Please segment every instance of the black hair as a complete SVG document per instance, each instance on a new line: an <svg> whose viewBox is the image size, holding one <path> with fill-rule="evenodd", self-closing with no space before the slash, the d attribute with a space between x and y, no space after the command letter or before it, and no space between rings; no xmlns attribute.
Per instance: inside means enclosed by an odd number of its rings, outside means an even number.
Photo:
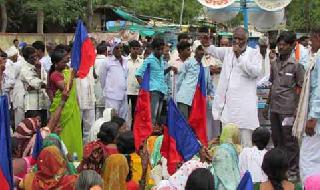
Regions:
<svg viewBox="0 0 320 190"><path fill-rule="evenodd" d="M203 50L204 50L203 46L201 45L200 45L196 47L196 51Z"/></svg>
<svg viewBox="0 0 320 190"><path fill-rule="evenodd" d="M126 121L124 119L117 116L113 116L111 120L111 122L115 122L116 123L121 127Z"/></svg>
<svg viewBox="0 0 320 190"><path fill-rule="evenodd" d="M0 57L7 58L8 56L1 48L0 51Z"/></svg>
<svg viewBox="0 0 320 190"><path fill-rule="evenodd" d="M288 44L294 44L296 40L296 34L294 32L290 31L285 31L281 33L277 40L277 44L278 43L281 41L283 41Z"/></svg>
<svg viewBox="0 0 320 190"><path fill-rule="evenodd" d="M259 150L261 150L265 149L269 142L270 138L270 134L269 130L265 127L259 127L253 131L252 136L252 140L253 144L257 146Z"/></svg>
<svg viewBox="0 0 320 190"><path fill-rule="evenodd" d="M45 46L44 42L40 41L36 41L31 45L37 50L42 50L40 51L45 52Z"/></svg>
<svg viewBox="0 0 320 190"><path fill-rule="evenodd" d="M187 42L183 41L181 43L180 41L177 45L177 49L179 53L184 50L191 47L191 44Z"/></svg>
<svg viewBox="0 0 320 190"><path fill-rule="evenodd" d="M66 56L67 52L64 49L60 48L62 49L57 49L57 48L52 52L51 56L51 60L52 64L49 71L49 77L51 74L55 69L55 65L58 63Z"/></svg>
<svg viewBox="0 0 320 190"><path fill-rule="evenodd" d="M37 110L31 110L33 111L29 111L25 113L26 118L34 118L38 116L41 117L41 112Z"/></svg>
<svg viewBox="0 0 320 190"><path fill-rule="evenodd" d="M161 38L156 38L152 41L151 45L153 50L154 49L159 48L165 45L165 43L163 39Z"/></svg>
<svg viewBox="0 0 320 190"><path fill-rule="evenodd" d="M20 41L18 39L14 39L13 42L14 44L16 41Z"/></svg>
<svg viewBox="0 0 320 190"><path fill-rule="evenodd" d="M62 50L61 49L67 52L68 54L71 50L71 47L69 45L59 44L55 47L55 50L60 50L58 49Z"/></svg>
<svg viewBox="0 0 320 190"><path fill-rule="evenodd" d="M141 47L141 45L137 40L133 40L129 42L129 44L130 48L137 47Z"/></svg>
<svg viewBox="0 0 320 190"><path fill-rule="evenodd" d="M31 46L27 46L23 48L22 53L23 56L26 61L29 60L30 56L35 53L35 48L34 48Z"/></svg>
<svg viewBox="0 0 320 190"><path fill-rule="evenodd" d="M303 36L301 37L300 37L298 41L300 42L306 40L310 38L307 36Z"/></svg>
<svg viewBox="0 0 320 190"><path fill-rule="evenodd" d="M286 153L282 150L278 148L274 148L267 152L264 157L262 165L262 169L267 176L272 185L274 189L275 190L284 190L283 186L282 185L282 181L287 179L286 172L288 171L289 165Z"/></svg>
<svg viewBox="0 0 320 190"><path fill-rule="evenodd" d="M108 47L106 43L100 43L97 47L97 54L101 54L99 55L104 54L107 52Z"/></svg>
<svg viewBox="0 0 320 190"><path fill-rule="evenodd" d="M120 128L118 124L114 122L106 122L104 123L103 123L98 134L97 133L97 138L101 140L104 144L110 144L114 143L115 140L118 134L119 128Z"/></svg>
<svg viewBox="0 0 320 190"><path fill-rule="evenodd" d="M189 35L186 33L182 33L178 35L178 42L179 42L183 39L189 39Z"/></svg>
<svg viewBox="0 0 320 190"><path fill-rule="evenodd" d="M209 33L209 28L204 26L202 27L200 27L198 31L200 33Z"/></svg>
<svg viewBox="0 0 320 190"><path fill-rule="evenodd" d="M134 140L134 136L132 131L126 131L124 132L119 134L119 136L117 138L116 142L119 153L124 154L130 154L135 152Z"/></svg>
<svg viewBox="0 0 320 190"><path fill-rule="evenodd" d="M129 45L125 45L124 43L122 50L122 55L127 56L130 54L130 49Z"/></svg>
<svg viewBox="0 0 320 190"><path fill-rule="evenodd" d="M214 177L210 171L208 169L204 168L196 168L190 175L186 183L185 190L213 190L215 189L214 184Z"/></svg>

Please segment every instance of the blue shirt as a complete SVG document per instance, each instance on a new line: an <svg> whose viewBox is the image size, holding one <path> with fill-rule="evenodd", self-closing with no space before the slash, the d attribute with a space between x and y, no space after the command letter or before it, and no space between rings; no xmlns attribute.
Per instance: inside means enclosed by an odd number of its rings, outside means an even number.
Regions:
<svg viewBox="0 0 320 190"><path fill-rule="evenodd" d="M177 85L177 89L176 102L178 102L191 106L193 101L193 98L195 93L199 75L200 69L200 65L195 58L190 58L186 63L181 66L181 69L178 78ZM210 71L208 67L205 68L205 76L207 95L209 96L213 96L214 94L214 87L212 78L210 76Z"/></svg>
<svg viewBox="0 0 320 190"><path fill-rule="evenodd" d="M141 66L137 70L135 75L141 77L143 77L145 71L148 65L150 65L150 84L149 82L150 87L150 91L158 91L164 94L165 96L167 93L167 85L165 81L165 77L164 73L165 65L163 59L164 58L159 59L154 56L154 54L151 54L146 58Z"/></svg>
<svg viewBox="0 0 320 190"><path fill-rule="evenodd" d="M314 68L311 73L310 89L309 108L308 118L313 118L318 119L316 130L317 134L320 134L320 91L320 59L319 57L316 61Z"/></svg>

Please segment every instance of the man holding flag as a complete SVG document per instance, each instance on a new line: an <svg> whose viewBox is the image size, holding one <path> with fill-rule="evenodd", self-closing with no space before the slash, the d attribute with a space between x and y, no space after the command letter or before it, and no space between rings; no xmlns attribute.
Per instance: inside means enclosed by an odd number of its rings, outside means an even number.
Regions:
<svg viewBox="0 0 320 190"><path fill-rule="evenodd" d="M178 108L187 121L188 119L191 126L201 142L205 145L207 144L206 127L206 96L211 101L214 94L214 87L212 79L210 76L210 69L204 68L201 61L205 53L203 48L200 44L196 49L194 58L191 59L184 64L181 68L181 72L178 79L177 86L177 94L176 99Z"/></svg>

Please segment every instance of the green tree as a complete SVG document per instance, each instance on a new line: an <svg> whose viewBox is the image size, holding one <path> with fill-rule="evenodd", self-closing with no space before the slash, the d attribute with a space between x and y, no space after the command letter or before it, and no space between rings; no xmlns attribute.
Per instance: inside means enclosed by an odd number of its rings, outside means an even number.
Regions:
<svg viewBox="0 0 320 190"><path fill-rule="evenodd" d="M286 8L287 14L286 12L287 24L289 29L301 32L309 32L311 28L320 26L320 1L318 0L292 0L291 4Z"/></svg>
<svg viewBox="0 0 320 190"><path fill-rule="evenodd" d="M6 1L4 0L0 0L0 4L1 18L1 32L6 32L8 20L7 11L6 5Z"/></svg>

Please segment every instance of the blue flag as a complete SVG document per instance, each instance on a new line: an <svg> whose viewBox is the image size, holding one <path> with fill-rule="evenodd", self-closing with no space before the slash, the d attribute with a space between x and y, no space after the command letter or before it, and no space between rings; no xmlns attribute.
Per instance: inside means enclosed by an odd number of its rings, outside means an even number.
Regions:
<svg viewBox="0 0 320 190"><path fill-rule="evenodd" d="M9 123L10 119L9 120L9 115L8 100L7 96L0 96L0 185L1 189L7 190L8 189L13 189L13 171L12 166L11 147L10 127Z"/></svg>
<svg viewBox="0 0 320 190"><path fill-rule="evenodd" d="M251 175L249 171L246 171L246 172L243 176L237 188L237 190L254 190L254 186Z"/></svg>
<svg viewBox="0 0 320 190"><path fill-rule="evenodd" d="M36 160L38 157L42 149L43 141L43 139L41 133L39 129L37 129L36 138L35 143L33 148L32 157Z"/></svg>

